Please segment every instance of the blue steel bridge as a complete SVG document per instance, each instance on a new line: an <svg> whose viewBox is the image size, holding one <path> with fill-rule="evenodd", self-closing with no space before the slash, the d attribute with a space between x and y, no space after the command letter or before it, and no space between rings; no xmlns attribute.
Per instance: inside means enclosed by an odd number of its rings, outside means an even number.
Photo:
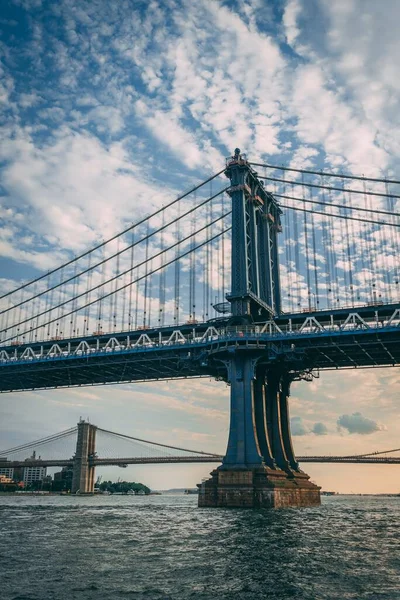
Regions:
<svg viewBox="0 0 400 600"><path fill-rule="evenodd" d="M201 377L210 377L229 383L231 394L231 420L228 446L222 468L254 469L264 466L294 474L300 470L291 443L288 413L288 400L292 381L310 381L324 370L389 367L400 365L399 220L400 181L290 168L250 162L237 148L222 170L138 220L119 233L31 281L18 283L14 289L4 289L0 301L0 392Z"/></svg>

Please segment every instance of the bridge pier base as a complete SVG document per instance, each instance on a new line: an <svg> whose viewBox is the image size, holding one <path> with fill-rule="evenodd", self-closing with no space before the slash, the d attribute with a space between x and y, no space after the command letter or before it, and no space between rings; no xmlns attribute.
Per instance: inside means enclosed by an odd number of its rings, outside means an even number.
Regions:
<svg viewBox="0 0 400 600"><path fill-rule="evenodd" d="M225 361L231 386L231 419L227 451L221 466L211 473L211 478L199 485L199 507L210 507L274 508L316 506L320 504L320 488L309 480L309 476L300 469L294 455L291 441L288 406L288 400L292 375L278 366L271 367L260 362L260 355L236 351L233 357Z"/></svg>
<svg viewBox="0 0 400 600"><path fill-rule="evenodd" d="M274 471L267 468L228 471L215 469L211 474L211 478L199 485L199 507L255 508L276 508L320 506L320 488L309 481L308 474L297 474L291 477L279 470Z"/></svg>

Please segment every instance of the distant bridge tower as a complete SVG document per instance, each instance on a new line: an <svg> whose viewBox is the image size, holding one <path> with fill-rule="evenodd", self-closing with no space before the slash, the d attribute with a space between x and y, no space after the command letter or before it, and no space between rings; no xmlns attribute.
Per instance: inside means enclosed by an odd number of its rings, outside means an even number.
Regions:
<svg viewBox="0 0 400 600"><path fill-rule="evenodd" d="M212 478L200 485L199 506L256 507L307 506L320 504L319 488L310 482L308 476L300 470L293 451L289 424L288 401L291 381L302 378L297 371L293 353L282 354L274 344L246 343L244 326L242 342L235 340L214 351L212 357L226 367L226 380L230 385L231 404L228 446L222 465L212 473ZM232 199L232 223L231 292L227 297L231 304L232 317L229 325L243 326L254 321L267 322L281 312L281 297L278 258L278 234L281 229L280 219L281 211L275 199L263 186L254 170L237 148L233 156L228 161L225 173L232 183L228 191Z"/></svg>
<svg viewBox="0 0 400 600"><path fill-rule="evenodd" d="M95 449L96 433L97 427L81 419L77 425L78 431L76 449L73 461L73 466L72 493L89 494L94 493L95 467L91 465L90 460L95 454Z"/></svg>

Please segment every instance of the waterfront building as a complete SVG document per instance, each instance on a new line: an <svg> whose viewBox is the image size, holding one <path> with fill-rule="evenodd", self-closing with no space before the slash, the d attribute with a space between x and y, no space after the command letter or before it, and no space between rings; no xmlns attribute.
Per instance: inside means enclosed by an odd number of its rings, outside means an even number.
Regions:
<svg viewBox="0 0 400 600"><path fill-rule="evenodd" d="M13 479L14 473L14 469L12 468L0 468L0 477L3 476ZM3 458L2 456L2 460L7 462L7 458L5 457Z"/></svg>
<svg viewBox="0 0 400 600"><path fill-rule="evenodd" d="M47 475L47 468L40 466L33 466L29 467L23 467L23 481L26 486L34 482L38 481L42 481ZM25 460L36 460L36 452L34 451L31 457ZM38 458L40 459L40 455Z"/></svg>
<svg viewBox="0 0 400 600"><path fill-rule="evenodd" d="M9 484L13 483L13 482L12 478L5 475L0 474L0 485L3 484Z"/></svg>
<svg viewBox="0 0 400 600"><path fill-rule="evenodd" d="M53 490L60 491L69 490L70 492L72 486L73 468L69 466L61 468L61 471L54 473Z"/></svg>
<svg viewBox="0 0 400 600"><path fill-rule="evenodd" d="M28 485L36 481L42 481L47 475L47 467L34 467L24 467L23 479L24 485Z"/></svg>

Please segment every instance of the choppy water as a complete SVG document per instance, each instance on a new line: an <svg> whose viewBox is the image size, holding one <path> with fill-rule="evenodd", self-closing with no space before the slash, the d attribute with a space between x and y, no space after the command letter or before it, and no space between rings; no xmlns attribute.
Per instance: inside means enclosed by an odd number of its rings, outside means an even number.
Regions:
<svg viewBox="0 0 400 600"><path fill-rule="evenodd" d="M147 497L118 496L86 497L0 497L0 600L106 600L125 599L184 600L188 599L273 600L400 599L400 498L367 498L347 497L325 498L321 508L272 511L249 511L196 508L197 496L164 496Z"/></svg>

